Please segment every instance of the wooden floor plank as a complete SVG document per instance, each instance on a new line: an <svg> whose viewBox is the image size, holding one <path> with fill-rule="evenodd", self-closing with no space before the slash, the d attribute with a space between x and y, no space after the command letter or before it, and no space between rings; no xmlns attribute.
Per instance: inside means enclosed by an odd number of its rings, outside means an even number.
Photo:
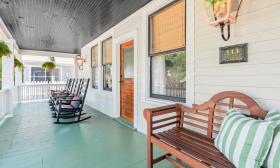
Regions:
<svg viewBox="0 0 280 168"><path fill-rule="evenodd" d="M51 113L47 102L36 102L32 103L27 103L19 104L16 109L15 116L7 120L0 127L0 168L88 168L92 167L97 168L107 168L111 167L118 168L146 168L146 138L145 136L122 125L116 122L109 117L87 106L85 107L85 111L90 115L94 116L93 118L77 124L65 125L56 125L52 123ZM163 161L155 165L155 168L175 168L167 161ZM155 147L155 157L165 153Z"/></svg>

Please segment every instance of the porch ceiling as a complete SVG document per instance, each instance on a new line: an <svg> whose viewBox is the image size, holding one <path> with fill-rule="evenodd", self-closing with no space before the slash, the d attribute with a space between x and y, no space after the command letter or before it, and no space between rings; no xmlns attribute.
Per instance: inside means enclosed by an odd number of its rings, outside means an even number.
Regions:
<svg viewBox="0 0 280 168"><path fill-rule="evenodd" d="M0 15L21 49L48 51L71 53L79 53L81 47L124 19L152 0L0 0Z"/></svg>

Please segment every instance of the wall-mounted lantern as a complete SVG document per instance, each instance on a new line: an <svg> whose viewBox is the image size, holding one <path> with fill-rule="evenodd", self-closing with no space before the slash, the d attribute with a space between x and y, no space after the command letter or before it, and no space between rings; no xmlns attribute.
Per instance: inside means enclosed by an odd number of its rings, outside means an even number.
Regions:
<svg viewBox="0 0 280 168"><path fill-rule="evenodd" d="M206 9L206 12L208 16L209 24L216 27L219 26L221 30L221 33L223 40L228 41L230 38L230 24L236 23L239 13L243 0L203 0L204 5ZM226 37L224 31L224 30L225 26L227 26L227 29L228 33Z"/></svg>
<svg viewBox="0 0 280 168"><path fill-rule="evenodd" d="M82 58L81 55L77 55L76 58L76 62L79 68L79 70L83 70L83 65L85 61L86 60Z"/></svg>

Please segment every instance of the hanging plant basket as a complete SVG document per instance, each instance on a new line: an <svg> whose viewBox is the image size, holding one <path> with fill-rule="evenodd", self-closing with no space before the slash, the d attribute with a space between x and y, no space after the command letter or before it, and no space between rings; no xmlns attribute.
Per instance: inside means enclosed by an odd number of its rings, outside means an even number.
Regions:
<svg viewBox="0 0 280 168"><path fill-rule="evenodd" d="M24 66L22 62L16 58L14 58L14 68L18 67L18 69L22 72L24 68Z"/></svg>
<svg viewBox="0 0 280 168"><path fill-rule="evenodd" d="M43 68L49 71L53 71L56 67L55 63L50 61L48 62L46 62L42 64L42 68Z"/></svg>
<svg viewBox="0 0 280 168"><path fill-rule="evenodd" d="M9 48L6 44L5 42L1 41L0 42L0 57L1 59L4 55L5 56L9 57L11 53L10 49Z"/></svg>

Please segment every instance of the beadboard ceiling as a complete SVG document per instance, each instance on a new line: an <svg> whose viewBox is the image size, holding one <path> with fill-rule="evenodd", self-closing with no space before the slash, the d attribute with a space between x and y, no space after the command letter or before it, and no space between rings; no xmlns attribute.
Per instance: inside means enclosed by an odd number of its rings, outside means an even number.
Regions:
<svg viewBox="0 0 280 168"><path fill-rule="evenodd" d="M127 17L152 0L0 0L0 15L9 30L18 43L20 49L47 51L71 53L80 53L80 48L101 34Z"/></svg>

